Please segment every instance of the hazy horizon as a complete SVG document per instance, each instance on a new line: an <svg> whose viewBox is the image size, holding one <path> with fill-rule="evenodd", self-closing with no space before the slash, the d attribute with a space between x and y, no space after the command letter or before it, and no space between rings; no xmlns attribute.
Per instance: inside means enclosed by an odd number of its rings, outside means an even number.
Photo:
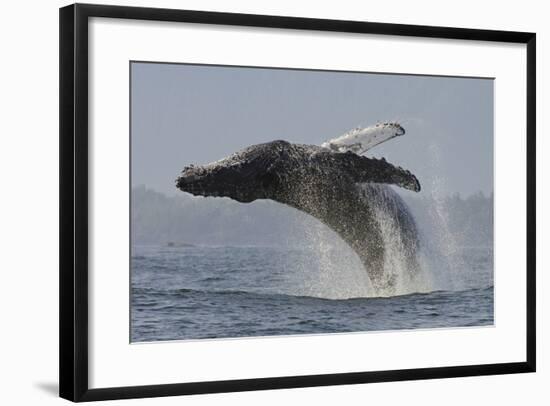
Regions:
<svg viewBox="0 0 550 406"><path fill-rule="evenodd" d="M493 79L487 79L274 69L175 64L132 63L131 98L132 102L131 121L132 187L142 185L168 195L177 194L173 181L185 165L202 164L217 160L249 145L280 139L298 143L317 144L341 134L354 127L396 120L406 129L407 134L368 151L367 156L384 157L394 164L411 170L421 182L422 194L447 196L457 193L465 197L481 192L488 197L493 191Z"/></svg>

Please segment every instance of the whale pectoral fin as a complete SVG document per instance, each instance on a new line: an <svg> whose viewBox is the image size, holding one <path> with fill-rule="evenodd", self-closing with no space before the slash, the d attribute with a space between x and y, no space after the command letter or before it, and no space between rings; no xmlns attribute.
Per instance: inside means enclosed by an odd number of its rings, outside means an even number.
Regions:
<svg viewBox="0 0 550 406"><path fill-rule="evenodd" d="M338 137L329 140L321 144L322 147L335 151L342 152L350 151L358 154L362 154L376 146L391 139L405 134L405 129L396 122L386 122L377 124L373 126L363 128L359 127L349 131Z"/></svg>
<svg viewBox="0 0 550 406"><path fill-rule="evenodd" d="M366 182L392 184L418 193L421 189L420 183L414 174L413 174L408 170L395 166L383 159L379 159L360 157L365 168L365 169L357 172L357 182Z"/></svg>
<svg viewBox="0 0 550 406"><path fill-rule="evenodd" d="M349 153L332 153L333 163L341 168L357 183L379 183L392 184L412 191L419 192L421 188L419 181L410 171L394 165L388 162L383 158L379 159L369 158L348 152Z"/></svg>
<svg viewBox="0 0 550 406"><path fill-rule="evenodd" d="M384 162L380 169L381 183L392 184L416 192L420 192L421 188L420 182L418 181L417 177L408 170L393 165L386 162ZM377 182L380 180L371 180L371 182Z"/></svg>

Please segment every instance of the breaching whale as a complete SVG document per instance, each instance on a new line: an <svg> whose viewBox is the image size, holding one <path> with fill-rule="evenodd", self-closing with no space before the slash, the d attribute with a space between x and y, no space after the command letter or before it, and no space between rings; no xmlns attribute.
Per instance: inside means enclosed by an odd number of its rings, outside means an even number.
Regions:
<svg viewBox="0 0 550 406"><path fill-rule="evenodd" d="M296 144L281 140L250 146L223 159L206 165L185 167L176 180L176 188L197 196L228 197L245 204L260 199L268 199L293 207L318 219L333 230L358 254L376 291L389 291L395 283L394 276L385 270L386 256L392 255L384 241L382 221L391 221L395 232L399 234L400 248L407 259L407 270L415 273L418 244L417 230L414 220L402 198L389 185L394 185L416 192L420 191L420 184L417 178L409 171L391 164L384 159L376 159L359 155L352 151L364 152L374 145L404 133L402 127L394 123L379 124L379 131L367 131L356 129L321 146Z"/></svg>

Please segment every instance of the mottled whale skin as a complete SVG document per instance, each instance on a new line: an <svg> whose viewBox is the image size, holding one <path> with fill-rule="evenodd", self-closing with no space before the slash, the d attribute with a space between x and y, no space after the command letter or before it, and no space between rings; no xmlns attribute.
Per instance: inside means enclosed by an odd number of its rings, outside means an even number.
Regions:
<svg viewBox="0 0 550 406"><path fill-rule="evenodd" d="M248 147L223 159L206 165L185 167L176 181L176 185L180 190L199 196L227 197L245 203L261 199L269 199L293 207L318 219L337 233L359 256L376 291L391 289L395 281L390 275L385 274L384 267L385 256L389 255L383 239L380 220L381 216L391 221L400 237L402 249L411 263L407 268L414 272L418 245L417 229L413 218L401 197L388 185L392 184L417 192L421 189L416 177L408 171L380 159L369 158L350 152L343 153L313 145L294 144L278 140Z"/></svg>

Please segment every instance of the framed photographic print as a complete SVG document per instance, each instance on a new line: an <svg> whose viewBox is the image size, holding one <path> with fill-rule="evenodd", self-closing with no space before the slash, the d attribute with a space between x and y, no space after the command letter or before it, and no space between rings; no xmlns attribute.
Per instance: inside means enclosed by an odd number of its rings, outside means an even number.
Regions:
<svg viewBox="0 0 550 406"><path fill-rule="evenodd" d="M535 369L535 33L525 33L242 14L77 4L60 9L60 395L68 400L83 401L530 372Z"/></svg>

